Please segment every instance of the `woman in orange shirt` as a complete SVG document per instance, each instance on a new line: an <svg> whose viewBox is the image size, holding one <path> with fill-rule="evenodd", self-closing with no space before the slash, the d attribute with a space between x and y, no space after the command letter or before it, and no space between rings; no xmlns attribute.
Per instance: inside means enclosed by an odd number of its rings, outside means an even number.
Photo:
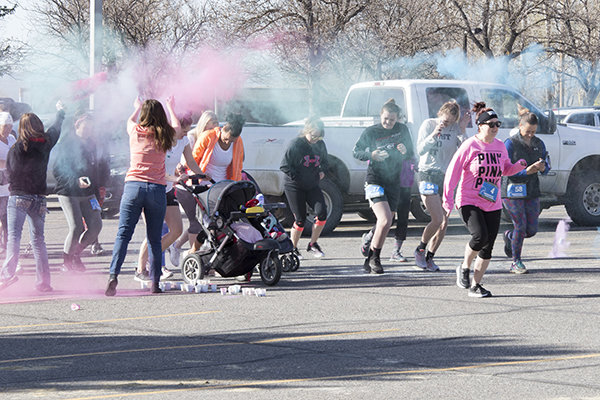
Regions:
<svg viewBox="0 0 600 400"><path fill-rule="evenodd" d="M209 131L205 131L198 136L193 151L194 158L208 179L212 179L217 181L228 179L237 181L242 180L242 169L244 154L243 142L240 136L246 119L240 114L229 114L226 118L227 123L223 128L217 127Z"/></svg>

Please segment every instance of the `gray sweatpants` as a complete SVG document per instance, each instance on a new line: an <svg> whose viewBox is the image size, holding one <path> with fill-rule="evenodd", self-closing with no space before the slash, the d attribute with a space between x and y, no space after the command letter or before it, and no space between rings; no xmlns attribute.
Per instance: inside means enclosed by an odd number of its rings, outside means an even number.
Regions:
<svg viewBox="0 0 600 400"><path fill-rule="evenodd" d="M68 223L69 227L69 232L65 240L64 247L64 252L71 255L76 251L78 246L80 252L97 238L102 228L101 210L92 210L91 199L96 199L94 195L85 197L65 196L59 195L58 198ZM85 220L86 229L85 230L83 220Z"/></svg>

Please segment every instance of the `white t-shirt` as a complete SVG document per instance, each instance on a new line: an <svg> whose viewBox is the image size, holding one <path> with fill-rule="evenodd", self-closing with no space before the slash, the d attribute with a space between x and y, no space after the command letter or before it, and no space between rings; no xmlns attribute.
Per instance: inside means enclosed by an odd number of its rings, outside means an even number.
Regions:
<svg viewBox="0 0 600 400"><path fill-rule="evenodd" d="M211 155L205 171L210 175L215 182L218 182L227 179L227 167L231 164L233 155L233 144L231 144L228 150L223 150L217 141L214 147L213 151Z"/></svg>
<svg viewBox="0 0 600 400"><path fill-rule="evenodd" d="M2 141L0 141L0 160L6 161L8 152L11 147L17 142L15 138L11 133L7 138L8 144L6 144ZM10 195L9 190L9 184L4 185L0 185L0 197L5 197ZM4 172L6 168L2 168L0 171Z"/></svg>
<svg viewBox="0 0 600 400"><path fill-rule="evenodd" d="M186 145L188 145L189 141L187 137L183 137L180 141L179 139L176 144L166 153L165 164L165 172L171 175L174 175L177 166L180 161ZM173 182L167 181L166 192L170 191L173 185Z"/></svg>

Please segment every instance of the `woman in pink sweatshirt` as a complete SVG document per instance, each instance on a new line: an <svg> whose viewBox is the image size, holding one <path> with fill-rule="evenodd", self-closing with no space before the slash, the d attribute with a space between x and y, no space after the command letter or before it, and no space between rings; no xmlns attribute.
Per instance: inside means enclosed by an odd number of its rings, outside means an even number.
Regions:
<svg viewBox="0 0 600 400"><path fill-rule="evenodd" d="M463 263L456 270L458 287L469 289L469 297L488 297L493 294L481 286L481 281L491 259L493 246L499 229L502 206L500 192L501 179L502 175L510 176L524 169L527 165L524 159L512 164L503 142L495 138L501 124L496 113L482 102L475 104L473 109L477 117L478 133L464 142L454 155L447 170L444 189L443 207L448 216L454 207L454 196L456 190L456 206L464 223L472 236L470 242L466 245ZM475 258L473 278L470 283L470 266Z"/></svg>

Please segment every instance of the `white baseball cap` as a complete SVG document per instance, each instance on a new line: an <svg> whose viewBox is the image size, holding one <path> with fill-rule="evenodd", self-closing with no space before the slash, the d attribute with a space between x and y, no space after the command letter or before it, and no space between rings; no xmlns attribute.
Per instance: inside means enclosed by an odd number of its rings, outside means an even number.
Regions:
<svg viewBox="0 0 600 400"><path fill-rule="evenodd" d="M9 112L0 112L0 125L13 125L13 120Z"/></svg>

